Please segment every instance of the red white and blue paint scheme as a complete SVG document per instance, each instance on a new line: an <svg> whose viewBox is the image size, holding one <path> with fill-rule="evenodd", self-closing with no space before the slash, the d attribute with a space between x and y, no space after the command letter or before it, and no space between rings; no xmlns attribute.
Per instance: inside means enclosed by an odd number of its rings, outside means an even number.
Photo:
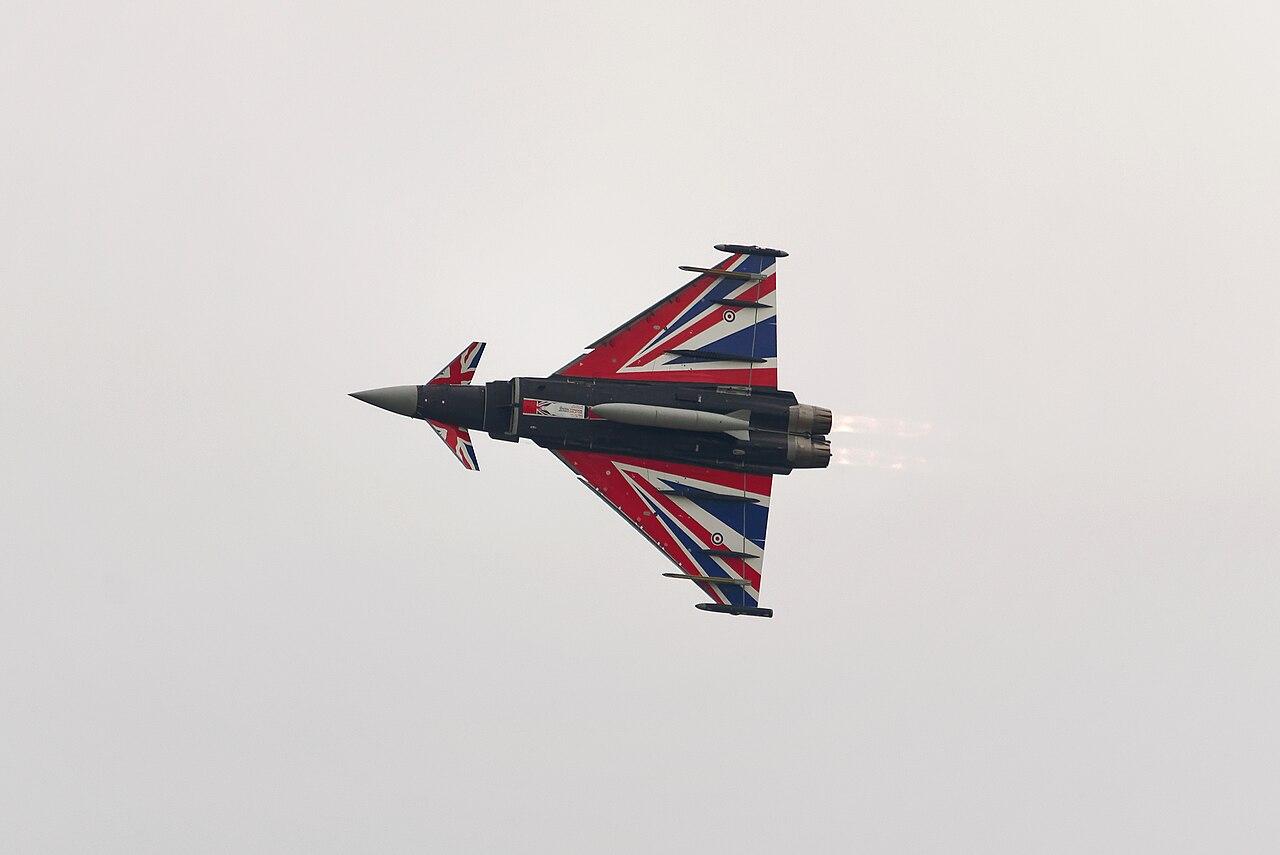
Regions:
<svg viewBox="0 0 1280 855"><path fill-rule="evenodd" d="M608 378L636 381L725 384L777 388L776 306L773 299L776 286L776 256L736 253L714 268L681 268L704 274L589 346L590 351L558 371L565 376Z"/></svg>
<svg viewBox="0 0 1280 855"><path fill-rule="evenodd" d="M692 582L710 599L696 607L711 612L772 617L772 610L759 606L772 477L799 468L824 468L830 461L831 411L798 403L794 394L777 389L776 264L787 253L757 246L717 245L728 256L713 267L682 267L698 276L587 347L588 351L547 377L524 377L471 385L484 345L474 341L427 384L355 392L353 396L391 411L426 420L466 469L479 469L469 430L476 427L505 442L527 439L550 450L592 490L674 563L678 571L662 575Z"/></svg>
<svg viewBox="0 0 1280 855"><path fill-rule="evenodd" d="M484 342L473 342L430 380L427 385L469 385L474 376L485 347ZM479 464L469 432L466 428L433 418L423 417L429 424L450 450L466 468L475 471L479 471Z"/></svg>

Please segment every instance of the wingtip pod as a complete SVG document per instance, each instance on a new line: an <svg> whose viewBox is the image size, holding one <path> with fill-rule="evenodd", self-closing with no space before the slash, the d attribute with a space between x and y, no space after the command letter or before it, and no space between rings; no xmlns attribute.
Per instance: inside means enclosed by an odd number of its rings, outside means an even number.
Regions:
<svg viewBox="0 0 1280 855"><path fill-rule="evenodd" d="M718 244L713 247L719 251L729 253L749 255L760 255L771 256L776 258L787 257L789 254L785 251L778 249L750 245L752 246L732 244Z"/></svg>
<svg viewBox="0 0 1280 855"><path fill-rule="evenodd" d="M750 607L742 607L733 605L713 603L698 603L694 606L700 610L716 613L772 618L773 612L772 608Z"/></svg>

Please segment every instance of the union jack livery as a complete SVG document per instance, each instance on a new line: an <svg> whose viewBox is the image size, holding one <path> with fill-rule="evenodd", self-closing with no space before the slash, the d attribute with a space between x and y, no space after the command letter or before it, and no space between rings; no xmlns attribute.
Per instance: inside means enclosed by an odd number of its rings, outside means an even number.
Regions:
<svg viewBox="0 0 1280 855"><path fill-rule="evenodd" d="M464 428L434 419L425 419L446 445L466 468L475 471L479 470L478 460L471 439L469 431Z"/></svg>
<svg viewBox="0 0 1280 855"><path fill-rule="evenodd" d="M772 610L759 605L772 478L799 468L822 468L829 464L831 415L827 409L799 403L793 393L777 390L776 263L786 252L756 246L716 245L729 256L712 267L681 267L697 277L587 347L587 351L548 377L522 377L470 386L485 344L475 341L427 384L369 390L352 396L394 412L426 420L466 468L479 469L468 429L477 428L504 442L526 439L552 451L590 489L668 557L679 572L663 573L666 577L693 582L710 600L696 606L708 612L772 617Z"/></svg>
<svg viewBox="0 0 1280 855"><path fill-rule="evenodd" d="M427 385L447 385L470 384L479 363L486 344L482 342L473 342L448 364L429 381Z"/></svg>
<svg viewBox="0 0 1280 855"><path fill-rule="evenodd" d="M619 380L725 384L777 388L776 309L772 298L776 287L775 256L737 252L713 268L680 268L703 274L589 346L591 351L558 371L565 376L615 378Z"/></svg>

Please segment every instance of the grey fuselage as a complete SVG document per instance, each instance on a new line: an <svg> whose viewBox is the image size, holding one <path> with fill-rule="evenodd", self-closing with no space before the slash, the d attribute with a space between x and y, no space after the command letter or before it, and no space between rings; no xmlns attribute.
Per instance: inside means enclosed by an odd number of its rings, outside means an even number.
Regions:
<svg viewBox="0 0 1280 855"><path fill-rule="evenodd" d="M523 437L551 450L591 451L682 462L744 472L785 474L796 468L819 468L828 465L831 449L824 436L832 426L830 411L798 403L794 393L762 388L662 382L637 382L556 376L552 377L521 377L478 385L418 385L415 418L432 419L487 432L496 440L517 441ZM748 431L683 430L690 421L687 410L733 417L733 421L750 427ZM616 420L619 412L646 411L646 425ZM605 404L629 404L631 408L605 407L614 418L596 416L591 408ZM716 425L728 419L701 420Z"/></svg>

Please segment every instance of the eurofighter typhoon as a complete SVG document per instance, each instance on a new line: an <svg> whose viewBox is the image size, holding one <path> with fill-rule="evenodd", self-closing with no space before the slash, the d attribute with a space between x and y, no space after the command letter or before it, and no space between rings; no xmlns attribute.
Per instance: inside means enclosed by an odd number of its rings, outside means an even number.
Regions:
<svg viewBox="0 0 1280 855"><path fill-rule="evenodd" d="M707 612L772 617L773 610L758 605L772 478L800 468L825 468L830 462L831 411L799 402L793 393L777 389L776 264L788 253L762 246L716 245L729 256L711 268L681 266L697 277L588 346L587 351L547 377L521 377L471 386L485 343L473 342L428 383L352 392L354 397L389 411L426 421L466 469L479 470L470 430L485 430L493 439L515 442L526 438L552 452L589 488L670 559L679 571L662 575L694 583L710 600L695 606Z"/></svg>

